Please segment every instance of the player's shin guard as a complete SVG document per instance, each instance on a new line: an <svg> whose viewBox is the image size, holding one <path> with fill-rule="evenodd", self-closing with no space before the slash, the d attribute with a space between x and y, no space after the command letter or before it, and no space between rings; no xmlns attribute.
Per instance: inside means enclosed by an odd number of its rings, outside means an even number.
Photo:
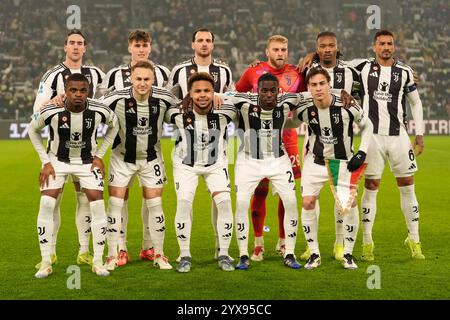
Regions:
<svg viewBox="0 0 450 320"><path fill-rule="evenodd" d="M175 228L176 232L177 240L180 250L180 257L191 257L190 248L190 243L192 223L191 213L192 207L192 200L182 198L177 200L177 209L175 217Z"/></svg>
<svg viewBox="0 0 450 320"><path fill-rule="evenodd" d="M79 253L81 254L89 251L89 246L91 231L91 212L89 202L84 192L78 191L80 192L76 192L77 201L76 214L76 223L78 234L79 246L80 244Z"/></svg>
<svg viewBox="0 0 450 320"><path fill-rule="evenodd" d="M344 254L352 254L357 235L359 226L359 221L358 206L350 208L349 212L345 214L343 219L344 231Z"/></svg>
<svg viewBox="0 0 450 320"><path fill-rule="evenodd" d="M278 207L278 230L279 238L284 239L285 237L284 221L285 213L285 209L281 197L279 198Z"/></svg>
<svg viewBox="0 0 450 320"><path fill-rule="evenodd" d="M143 224L143 237L142 248L143 250L147 250L153 247L153 243L151 238L151 234L149 224L149 212L144 198L142 201L141 212L141 216Z"/></svg>
<svg viewBox="0 0 450 320"><path fill-rule="evenodd" d="M368 244L373 242L372 235L372 231L375 219L377 207L376 202L377 194L378 190L371 190L364 188L364 190L361 202L362 209L361 215L361 219L363 230L363 243Z"/></svg>
<svg viewBox="0 0 450 320"><path fill-rule="evenodd" d="M56 249L57 237L59 230L61 221L60 208L61 203L63 195L63 192L61 191L56 199L55 207L53 211L53 230L52 235L51 252L52 254L56 254Z"/></svg>
<svg viewBox="0 0 450 320"><path fill-rule="evenodd" d="M249 207L249 196L237 195L236 200L236 211L235 215L236 229L236 235L238 243L239 253L240 257L244 256L248 256L248 247L249 225L248 209Z"/></svg>
<svg viewBox="0 0 450 320"><path fill-rule="evenodd" d="M93 249L94 253L93 264L103 264L102 260L103 256L104 249L106 241L107 225L107 218L103 199L95 201L89 202L90 206L92 217L91 227L93 239Z"/></svg>
<svg viewBox="0 0 450 320"><path fill-rule="evenodd" d="M334 211L335 229L335 236L336 234L335 244L343 245L344 232L343 215L340 214L337 206L335 201L334 207Z"/></svg>
<svg viewBox="0 0 450 320"><path fill-rule="evenodd" d="M294 191L292 194L280 195L281 199L282 198L285 209L284 222L284 228L286 233L285 244L285 256L289 254L294 254L295 246L297 237L298 227L298 214L297 203L295 193Z"/></svg>
<svg viewBox="0 0 450 320"><path fill-rule="evenodd" d="M419 233L419 205L415 193L415 188L414 184L407 186L399 187L400 193L401 203L401 207L404 215L408 230L409 239L415 243L420 242Z"/></svg>
<svg viewBox="0 0 450 320"><path fill-rule="evenodd" d="M251 208L252 220L255 237L262 237L264 230L264 223L266 215L266 198L269 190L267 185L262 185L264 186L259 185L255 190L254 194L251 201Z"/></svg>
<svg viewBox="0 0 450 320"><path fill-rule="evenodd" d="M315 213L317 221L317 225L319 225L320 210L320 206L319 199L316 199L315 204Z"/></svg>
<svg viewBox="0 0 450 320"><path fill-rule="evenodd" d="M108 250L108 256L112 256L116 257L118 254L117 246L118 248L119 235L121 228L121 214L122 208L124 204L124 200L120 198L114 197L109 197L108 208L107 234Z"/></svg>
<svg viewBox="0 0 450 320"><path fill-rule="evenodd" d="M39 244L42 258L42 262L47 262L51 264L51 259L50 255L51 253L51 249L53 225L53 212L55 207L56 199L46 195L42 195L40 201L40 205L38 217L37 222L37 227Z"/></svg>
<svg viewBox="0 0 450 320"><path fill-rule="evenodd" d="M127 234L128 214L128 200L125 200L124 203L121 213L121 229L119 237L119 250L127 251Z"/></svg>
<svg viewBox="0 0 450 320"><path fill-rule="evenodd" d="M315 209L307 210L303 208L301 215L302 225L306 241L309 249L310 249L310 253L315 253L320 255L318 241L318 224Z"/></svg>
<svg viewBox="0 0 450 320"><path fill-rule="evenodd" d="M163 255L163 248L165 233L165 218L162 206L162 199L163 198L159 197L154 198L145 200L148 210L149 214L149 218L148 223L152 236L153 246L154 244L155 255Z"/></svg>
<svg viewBox="0 0 450 320"><path fill-rule="evenodd" d="M228 250L231 242L233 226L233 216L231 203L230 192L222 192L214 196L214 201L216 205L218 213L217 218L217 223L216 227L218 236L219 248L219 256L228 256L229 254Z"/></svg>

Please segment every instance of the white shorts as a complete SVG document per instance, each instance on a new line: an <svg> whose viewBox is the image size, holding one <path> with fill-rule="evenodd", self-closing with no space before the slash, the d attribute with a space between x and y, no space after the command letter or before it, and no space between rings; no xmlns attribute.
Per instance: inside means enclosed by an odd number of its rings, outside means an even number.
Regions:
<svg viewBox="0 0 450 320"><path fill-rule="evenodd" d="M371 179L381 179L381 177L385 167L386 161L389 161L391 171L392 171L395 177L408 177L413 175L418 169L415 155L408 135L405 133L398 136L386 136L374 134L372 142L369 147L366 159L368 163L365 173L365 177Z"/></svg>
<svg viewBox="0 0 450 320"><path fill-rule="evenodd" d="M198 184L198 177L202 176L208 189L211 194L215 192L225 191L230 192L230 182L228 168L227 164L217 163L207 167L190 166L182 164L174 164L173 171L176 192L178 198L182 198L190 200L193 200Z"/></svg>
<svg viewBox="0 0 450 320"><path fill-rule="evenodd" d="M86 189L99 190L103 191L104 186L103 177L101 174L99 169L91 171L92 164L81 164L79 165L66 163L59 161L56 157L51 157L50 159L56 175L55 179L50 175L49 181L49 185L40 188L41 191L48 190L57 189L61 189L64 185L70 175L76 178L80 184L82 189Z"/></svg>
<svg viewBox="0 0 450 320"><path fill-rule="evenodd" d="M118 151L112 151L111 154L109 168L109 185L115 187L129 187L133 183L135 175L139 178L140 186L148 188L162 188L167 183L167 179L165 170L164 161L159 157L153 161L147 162L147 160L136 160L136 163L130 163L123 161L123 158Z"/></svg>
<svg viewBox="0 0 450 320"><path fill-rule="evenodd" d="M301 188L302 197L307 196L318 196L323 187L328 181L328 174L327 169L325 165L320 165L314 162L314 157L311 153L307 153L306 157L305 155L302 171Z"/></svg>
<svg viewBox="0 0 450 320"><path fill-rule="evenodd" d="M295 180L292 169L291 163L287 154L286 154L278 158L258 159L245 158L238 155L235 166L235 176L236 194L244 196L252 196L259 182L265 178L269 179L272 183L275 192L279 194L289 194L295 191Z"/></svg>

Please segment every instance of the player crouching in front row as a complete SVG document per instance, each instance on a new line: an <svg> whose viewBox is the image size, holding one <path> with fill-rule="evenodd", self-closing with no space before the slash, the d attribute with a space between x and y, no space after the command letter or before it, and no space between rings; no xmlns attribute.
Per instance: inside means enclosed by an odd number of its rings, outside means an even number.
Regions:
<svg viewBox="0 0 450 320"><path fill-rule="evenodd" d="M311 148L306 155L302 172L301 185L302 189L303 207L301 217L304 234L311 254L305 265L305 269L313 269L318 267L321 263L318 240L318 226L315 208L315 204L322 188L329 179L325 161L330 159L349 160L346 166L348 171L354 172L363 165L368 147L372 139L372 125L370 120L365 119L362 108L355 102L348 108L344 108L340 98L330 93L330 77L327 71L319 66L310 70L306 79L308 89L313 97L305 101L302 107L294 111L292 122L288 123L290 127L293 121L297 127L302 121L307 123L309 132L309 144ZM344 255L343 264L345 269L356 269L357 267L353 259L352 253L359 225L358 210L355 197L348 213L342 213L344 226ZM362 129L362 137L359 151L352 157L353 127L354 122Z"/></svg>
<svg viewBox="0 0 450 320"><path fill-rule="evenodd" d="M83 74L73 74L68 77L65 87L66 101L64 108L52 105L44 108L34 115L30 125L29 137L38 153L43 165L39 178L41 194L40 207L37 224L39 243L42 259L40 268L35 275L36 278L47 278L52 272L52 265L50 255L50 247L53 235L53 212L57 198L69 174L79 179L87 197L92 215L91 229L93 237L94 253L92 271L99 276L108 276L109 272L105 268L102 261L105 242L107 221L103 199L103 187L104 165L99 151L94 155L96 147L96 134L99 124L103 123L111 127L117 127L117 119L113 111L102 104L93 101L87 98L89 93L89 82ZM40 135L41 131L47 124L50 128L49 148L46 152ZM111 145L117 132L113 131L105 137L102 147L105 150Z"/></svg>

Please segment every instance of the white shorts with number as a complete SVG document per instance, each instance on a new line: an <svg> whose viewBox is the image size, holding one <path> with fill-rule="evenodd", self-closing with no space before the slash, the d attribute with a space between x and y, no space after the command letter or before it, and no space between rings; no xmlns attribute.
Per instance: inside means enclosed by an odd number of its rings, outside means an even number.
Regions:
<svg viewBox="0 0 450 320"><path fill-rule="evenodd" d="M291 164L289 158L286 154L278 158L259 159L245 158L241 155L238 155L235 166L235 177L236 193L245 196L252 196L256 187L262 179L266 178L271 181L275 192L279 194L287 194L295 192L295 180Z"/></svg>
<svg viewBox="0 0 450 320"><path fill-rule="evenodd" d="M314 162L314 155L308 152L305 156L302 171L301 185L302 197L307 196L318 196L323 187L328 181L328 174L327 169L325 165L320 165Z"/></svg>
<svg viewBox="0 0 450 320"><path fill-rule="evenodd" d="M194 166L194 167L182 164L174 164L173 168L173 172L176 192L179 199L181 198L189 200L193 200L198 184L198 177L202 176L208 189L211 194L215 192L227 191L230 192L230 181L227 163L217 163L207 167Z"/></svg>
<svg viewBox="0 0 450 320"><path fill-rule="evenodd" d="M135 176L139 177L140 186L148 188L162 188L167 183L167 179L163 159L158 157L157 159L149 162L145 159L141 160L136 160L136 163L130 163L123 161L123 156L117 151L112 150L111 154L109 168L109 185L115 187L128 187L133 181Z"/></svg>
<svg viewBox="0 0 450 320"><path fill-rule="evenodd" d="M99 190L103 191L104 185L103 177L99 169L93 170L91 171L92 164L71 164L59 161L58 159L52 156L50 159L56 175L55 179L53 179L53 175L49 177L49 185L40 188L41 191L45 190L60 189L63 187L69 176L75 177L80 184L82 189L86 189Z"/></svg>
<svg viewBox="0 0 450 320"><path fill-rule="evenodd" d="M409 136L405 133L398 136L386 136L374 134L372 142L369 147L366 159L368 163L365 173L365 177L371 179L381 179L381 177L385 167L386 161L389 161L391 171L392 171L395 177L408 177L413 175L418 169L416 159Z"/></svg>

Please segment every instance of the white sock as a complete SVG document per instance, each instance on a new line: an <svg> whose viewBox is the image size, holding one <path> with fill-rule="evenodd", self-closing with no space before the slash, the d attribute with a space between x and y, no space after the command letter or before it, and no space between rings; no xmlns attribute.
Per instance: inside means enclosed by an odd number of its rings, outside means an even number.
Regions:
<svg viewBox="0 0 450 320"><path fill-rule="evenodd" d="M108 252L108 256L118 256L118 244L121 227L121 213L124 202L124 200L116 197L110 196L108 201L107 234Z"/></svg>
<svg viewBox="0 0 450 320"><path fill-rule="evenodd" d="M310 253L315 253L320 255L318 240L318 224L316 214L316 209L307 210L303 208L302 209L301 217L303 229L305 237Z"/></svg>
<svg viewBox="0 0 450 320"><path fill-rule="evenodd" d="M334 205L335 231L336 237L335 244L335 245L338 244L343 245L344 241L344 236L343 215L340 214L338 210L336 203Z"/></svg>
<svg viewBox="0 0 450 320"><path fill-rule="evenodd" d="M236 235L238 243L239 253L239 257L245 256L249 256L248 251L249 222L248 210L249 208L250 196L242 196L236 195L236 211L235 215L236 227Z"/></svg>
<svg viewBox="0 0 450 320"><path fill-rule="evenodd" d="M320 209L319 199L316 199L315 206L315 212L317 219L317 226L319 225Z"/></svg>
<svg viewBox="0 0 450 320"><path fill-rule="evenodd" d="M107 225L107 218L103 199L99 200L90 202L90 207L92 215L92 220L91 225L93 240L93 247L94 255L93 262L102 264L103 257L103 253L106 241Z"/></svg>
<svg viewBox="0 0 450 320"><path fill-rule="evenodd" d="M127 251L127 234L128 214L128 200L124 200L124 204L121 213L121 229L119 239L119 250Z"/></svg>
<svg viewBox="0 0 450 320"><path fill-rule="evenodd" d="M76 212L76 223L78 234L78 238L80 247L79 250L79 254L84 253L89 251L89 246L91 231L91 212L89 202L85 194L85 193L81 192L76 192L77 203Z"/></svg>
<svg viewBox="0 0 450 320"><path fill-rule="evenodd" d="M297 237L298 229L298 213L296 196L295 191L291 193L293 194L279 195L282 199L285 210L284 221L284 228L286 236L285 239L285 256L289 254L294 254L295 246Z"/></svg>
<svg viewBox="0 0 450 320"><path fill-rule="evenodd" d="M56 199L55 207L53 211L53 230L51 248L51 254L56 254L56 249L57 237L59 230L61 222L60 207L62 199L63 194L62 190Z"/></svg>
<svg viewBox="0 0 450 320"><path fill-rule="evenodd" d="M352 254L357 235L359 226L359 219L358 208L357 206L350 209L344 216L344 235L345 233L344 240L344 254Z"/></svg>
<svg viewBox="0 0 450 320"><path fill-rule="evenodd" d="M46 195L42 195L40 200L40 204L37 222L37 227L39 244L42 260L44 262L51 263L51 258L50 258L52 238L53 222L53 213L56 203L56 199Z"/></svg>
<svg viewBox="0 0 450 320"><path fill-rule="evenodd" d="M408 230L409 237L414 243L420 242L419 233L419 205L415 193L415 188L414 184L407 186L399 187L400 193L401 203L401 207L404 215Z"/></svg>
<svg viewBox="0 0 450 320"><path fill-rule="evenodd" d="M165 232L165 219L163 210L162 205L162 197L158 197L154 198L145 200L148 210L149 214L149 218L148 223L152 237L155 253L155 255L163 255L163 248Z"/></svg>
<svg viewBox="0 0 450 320"><path fill-rule="evenodd" d="M192 211L192 201L185 199L177 199L177 209L175 217L175 228L176 232L177 240L180 250L180 257L191 257L190 248L190 243L192 223L191 213Z"/></svg>
<svg viewBox="0 0 450 320"><path fill-rule="evenodd" d="M211 218L213 229L214 234L215 238L215 248L219 248L220 246L219 236L218 231L218 209L215 201L212 198L211 205Z"/></svg>
<svg viewBox="0 0 450 320"><path fill-rule="evenodd" d="M231 201L230 194L229 192L221 192L214 197L214 203L216 204L212 206L217 208L217 217L216 215L217 222L216 229L219 245L219 256L229 256L229 248L231 241L232 237L233 223L233 217Z"/></svg>
<svg viewBox="0 0 450 320"><path fill-rule="evenodd" d="M373 242L372 235L372 229L374 224L376 213L377 208L376 203L377 194L378 190L371 190L364 188L363 196L362 197L361 204L362 208L361 219L363 230L363 243L368 244Z"/></svg>
<svg viewBox="0 0 450 320"><path fill-rule="evenodd" d="M151 234L149 224L149 214L145 199L142 200L141 212L141 216L143 224L143 237L142 248L143 250L147 250L151 248L153 248L153 243L151 238Z"/></svg>

